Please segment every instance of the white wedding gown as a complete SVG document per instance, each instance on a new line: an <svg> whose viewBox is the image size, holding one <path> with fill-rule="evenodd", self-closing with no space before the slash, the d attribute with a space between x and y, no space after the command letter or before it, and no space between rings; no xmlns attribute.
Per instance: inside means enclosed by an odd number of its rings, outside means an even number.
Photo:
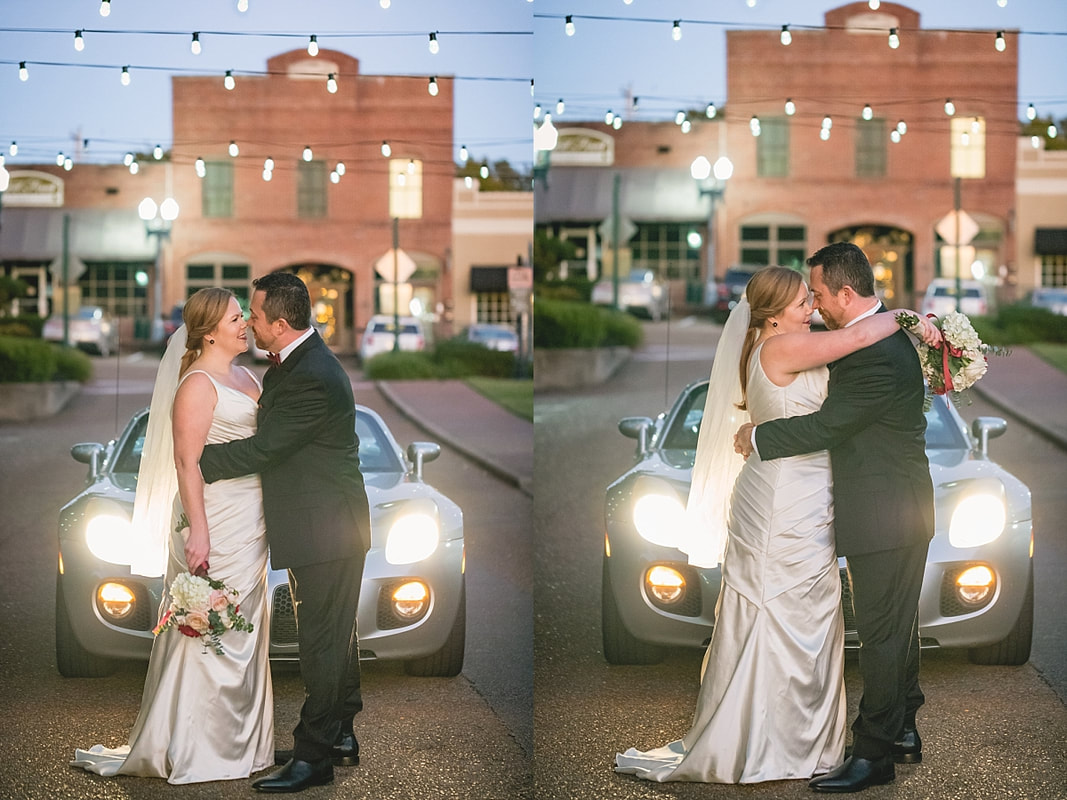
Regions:
<svg viewBox="0 0 1067 800"><path fill-rule="evenodd" d="M172 784L247 778L250 774L274 765L273 734L273 699L268 660L269 628L266 593L267 551L260 480L258 474L206 484L204 492L210 535L209 574L239 592L240 613L255 627L253 632L228 631L220 637L224 655L205 648L201 639L187 637L174 627L154 639L140 710L126 746L112 749L97 745L87 750L77 750L72 765L103 775L123 774L165 778ZM251 436L256 430L257 402L246 394L213 381L219 398L206 442L219 443ZM166 578L168 588L176 574L186 571L182 536L174 532L176 521L172 522ZM164 594L163 605L169 604L169 596Z"/></svg>
<svg viewBox="0 0 1067 800"><path fill-rule="evenodd" d="M714 632L704 659L702 678L692 727L682 739L645 753L632 748L616 757L616 771L655 781L691 781L715 783L747 783L802 778L830 770L842 762L846 727L840 580L833 533L832 483L828 452L821 452L764 462L752 454L738 476L731 499L728 540ZM750 362L747 399L753 423L807 414L819 409L826 396L827 372L825 366L802 373L787 387L774 386L760 366L758 346Z"/></svg>

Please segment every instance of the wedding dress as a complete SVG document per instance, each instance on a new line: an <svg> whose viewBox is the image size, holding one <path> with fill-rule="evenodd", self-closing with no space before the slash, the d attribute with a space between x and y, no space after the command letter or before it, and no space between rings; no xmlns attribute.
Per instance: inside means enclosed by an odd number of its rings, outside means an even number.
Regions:
<svg viewBox="0 0 1067 800"><path fill-rule="evenodd" d="M763 462L753 453L741 469L731 496L726 551L714 632L703 662L701 684L692 726L682 739L645 753L632 748L616 757L616 771L655 781L691 781L721 783L747 783L809 777L829 770L842 762L846 727L840 580L833 533L832 483L828 451ZM805 371L786 387L773 385L760 364L760 344L749 362L747 400L753 423L807 414L819 409L826 396L828 373L825 366Z"/></svg>
<svg viewBox="0 0 1067 800"><path fill-rule="evenodd" d="M139 713L126 746L112 749L97 745L87 750L77 750L72 765L103 775L123 774L165 778L172 784L246 778L252 773L274 765L272 689L268 663L269 625L266 592L267 550L260 478L256 474L204 485L204 499L210 534L209 575L239 591L240 614L255 627L253 632L227 631L221 638L222 656L203 646L206 640L184 636L176 627L165 631L154 640ZM219 443L251 436L256 430L257 402L250 396L212 380L219 398L206 442ZM187 571L182 535L175 532L181 501L174 499L165 579L167 588L178 573ZM169 596L164 593L163 608L169 604Z"/></svg>

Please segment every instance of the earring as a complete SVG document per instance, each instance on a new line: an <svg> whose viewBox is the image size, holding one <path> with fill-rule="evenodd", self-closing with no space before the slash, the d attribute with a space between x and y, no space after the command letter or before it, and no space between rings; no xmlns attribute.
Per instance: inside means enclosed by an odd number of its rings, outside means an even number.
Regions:
<svg viewBox="0 0 1067 800"><path fill-rule="evenodd" d="M216 341L212 338L209 338L208 341L209 344L214 344L215 342ZM775 324L776 326L776 323Z"/></svg>
<svg viewBox="0 0 1067 800"><path fill-rule="evenodd" d="M778 325L779 324L775 321L772 321L772 327L775 327L775 329Z"/></svg>

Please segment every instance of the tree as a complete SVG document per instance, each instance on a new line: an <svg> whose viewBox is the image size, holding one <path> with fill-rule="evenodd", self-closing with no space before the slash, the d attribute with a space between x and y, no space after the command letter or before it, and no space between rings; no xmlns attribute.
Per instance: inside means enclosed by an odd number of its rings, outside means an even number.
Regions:
<svg viewBox="0 0 1067 800"><path fill-rule="evenodd" d="M11 301L17 298L26 296L29 288L28 284L24 281L6 276L0 275L0 316L9 316L11 305Z"/></svg>
<svg viewBox="0 0 1067 800"><path fill-rule="evenodd" d="M532 191L532 172L521 172L512 167L507 160L500 160L495 162L490 166L486 159L480 161L471 157L466 163L457 165L456 170L456 177L470 177L479 182L481 191ZM484 166L489 175L483 178L481 172Z"/></svg>
<svg viewBox="0 0 1067 800"><path fill-rule="evenodd" d="M539 228L534 234L534 245L533 262L535 282L539 283L558 278L559 265L563 261L574 259L576 255L576 245L571 241L558 238Z"/></svg>
<svg viewBox="0 0 1067 800"><path fill-rule="evenodd" d="M1045 141L1045 149L1050 151L1055 150L1067 150L1067 119L1061 119L1056 125L1057 136L1049 137L1049 127L1054 124L1052 116L1047 117L1037 117L1033 120L1021 124L1021 135L1027 137L1037 136Z"/></svg>

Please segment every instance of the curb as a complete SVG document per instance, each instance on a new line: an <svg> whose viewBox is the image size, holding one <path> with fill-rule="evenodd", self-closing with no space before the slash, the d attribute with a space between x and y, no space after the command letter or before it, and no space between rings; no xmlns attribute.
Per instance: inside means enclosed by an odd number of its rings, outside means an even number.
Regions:
<svg viewBox="0 0 1067 800"><path fill-rule="evenodd" d="M400 413L431 436L446 444L497 477L514 486L528 496L533 497L532 481L515 474L506 468L494 462L492 458L479 451L456 440L441 428L419 416L393 392L389 381L374 381L375 387Z"/></svg>
<svg viewBox="0 0 1067 800"><path fill-rule="evenodd" d="M972 390L983 399L1016 421L1047 439L1061 449L1067 452L1067 437L1046 425L1020 412L1016 406L998 394L981 387L980 383L973 386Z"/></svg>

